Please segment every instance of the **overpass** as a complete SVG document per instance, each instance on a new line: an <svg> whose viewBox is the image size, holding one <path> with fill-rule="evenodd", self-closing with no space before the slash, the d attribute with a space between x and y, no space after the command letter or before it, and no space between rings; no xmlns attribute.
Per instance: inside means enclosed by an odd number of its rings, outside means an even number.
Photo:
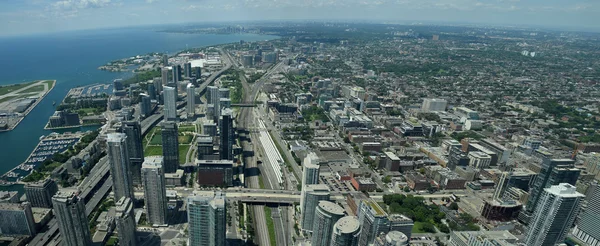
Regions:
<svg viewBox="0 0 600 246"><path fill-rule="evenodd" d="M258 104L242 103L234 103L236 104L231 104L232 107L256 107L257 105Z"/></svg>

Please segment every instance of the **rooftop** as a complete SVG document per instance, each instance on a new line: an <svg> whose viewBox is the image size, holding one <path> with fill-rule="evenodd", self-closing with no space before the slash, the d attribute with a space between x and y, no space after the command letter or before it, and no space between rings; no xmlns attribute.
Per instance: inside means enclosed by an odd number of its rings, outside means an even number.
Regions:
<svg viewBox="0 0 600 246"><path fill-rule="evenodd" d="M340 206L335 203L328 201L319 201L318 207L322 209L324 211L331 214L342 215L344 215L345 210Z"/></svg>
<svg viewBox="0 0 600 246"><path fill-rule="evenodd" d="M360 223L357 216L347 216L338 220L335 224L335 226L341 233L348 234L356 232L360 229Z"/></svg>

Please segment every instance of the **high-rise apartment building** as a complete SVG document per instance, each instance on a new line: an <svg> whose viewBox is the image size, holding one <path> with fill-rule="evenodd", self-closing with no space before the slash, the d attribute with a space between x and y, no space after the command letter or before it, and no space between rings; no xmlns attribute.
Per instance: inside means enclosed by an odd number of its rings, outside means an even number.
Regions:
<svg viewBox="0 0 600 246"><path fill-rule="evenodd" d="M184 64L184 76L190 78L192 77L192 67L191 63L188 62Z"/></svg>
<svg viewBox="0 0 600 246"><path fill-rule="evenodd" d="M334 226L331 241L331 246L358 246L358 239L361 230L360 223L357 217L353 216L345 216L337 221Z"/></svg>
<svg viewBox="0 0 600 246"><path fill-rule="evenodd" d="M219 88L219 98L225 98L229 99L230 97L230 89L228 88Z"/></svg>
<svg viewBox="0 0 600 246"><path fill-rule="evenodd" d="M163 166L163 158L159 156L151 156L146 158L142 166L142 179L144 188L145 206L147 219L150 224L157 225L163 225L167 223L167 206L166 187Z"/></svg>
<svg viewBox="0 0 600 246"><path fill-rule="evenodd" d="M58 186L52 179L48 178L48 179L33 183L28 183L24 186L24 190L28 201L30 202L33 207L37 207L50 208L52 207L52 198L58 190Z"/></svg>
<svg viewBox="0 0 600 246"><path fill-rule="evenodd" d="M584 196L576 191L576 187L567 183L563 183L544 189L543 193L539 195L538 203L529 224L525 241L525 245L532 246L538 246L555 245L563 242L567 233L571 227L578 213Z"/></svg>
<svg viewBox="0 0 600 246"><path fill-rule="evenodd" d="M143 139L140 122L136 121L125 121L121 123L120 132L126 134L126 139L129 159L131 164L131 170L133 182L134 184L138 185L141 183L141 179L140 172L141 166L144 161L143 145L142 143Z"/></svg>
<svg viewBox="0 0 600 246"><path fill-rule="evenodd" d="M157 100L159 99L159 95L161 95L163 88L162 79L158 77L157 77L153 79L153 83L155 90L155 98L152 98Z"/></svg>
<svg viewBox="0 0 600 246"><path fill-rule="evenodd" d="M25 202L20 204L18 203L0 203L0 218L2 218L0 221L0 234L5 235L16 236L23 235L30 236L34 236L36 232L35 227L35 223L30 202Z"/></svg>
<svg viewBox="0 0 600 246"><path fill-rule="evenodd" d="M203 246L210 246L225 245L226 227L226 201L225 194L220 192L215 192L214 196L191 196L187 198L188 223L189 223L188 231L189 235L189 241L188 245Z"/></svg>
<svg viewBox="0 0 600 246"><path fill-rule="evenodd" d="M161 71L161 77L162 85L164 86L168 86L172 83L169 82L169 69L167 68L162 68Z"/></svg>
<svg viewBox="0 0 600 246"><path fill-rule="evenodd" d="M173 65L171 71L172 71L173 83L176 86L181 79L181 69L179 65Z"/></svg>
<svg viewBox="0 0 600 246"><path fill-rule="evenodd" d="M333 228L336 222L344 216L344 209L340 206L332 202L328 201L320 201L317 206L314 215L313 229L311 245L314 246L330 246L333 232Z"/></svg>
<svg viewBox="0 0 600 246"><path fill-rule="evenodd" d="M171 121L162 122L161 126L162 132L161 131L162 140L163 158L163 167L165 173L175 173L179 166L179 151L178 132L178 128L176 123Z"/></svg>
<svg viewBox="0 0 600 246"><path fill-rule="evenodd" d="M319 160L318 156L313 152L311 152L304 158L303 163L302 185L305 186L305 185L318 184L319 182L319 172L320 174L319 168L320 170Z"/></svg>
<svg viewBox="0 0 600 246"><path fill-rule="evenodd" d="M163 107L164 116L165 120L170 121L176 121L177 119L177 91L175 87L168 86L164 86L163 88L164 108Z"/></svg>
<svg viewBox="0 0 600 246"><path fill-rule="evenodd" d="M195 91L196 89L193 84L189 83L187 86L186 90L187 96L187 113L188 119L193 119L193 118L195 114L195 109L196 105L195 98Z"/></svg>
<svg viewBox="0 0 600 246"><path fill-rule="evenodd" d="M529 197L524 211L519 214L519 219L527 225L531 217L533 212L536 208L540 195L544 190L546 188L563 183L575 185L580 173L579 169L574 168L574 161L570 159L552 159L544 158L542 161L541 169L532 186L529 191Z"/></svg>
<svg viewBox="0 0 600 246"><path fill-rule="evenodd" d="M582 211L579 215L579 218L574 229L572 233L577 239L591 246L600 246L600 185L596 180L587 188L586 195L584 203L583 201Z"/></svg>
<svg viewBox="0 0 600 246"><path fill-rule="evenodd" d="M88 246L93 245L88 220L86 213L85 202L76 194L72 192L63 193L59 192L52 198L53 206L53 212L58 222L59 230L62 240L64 246Z"/></svg>
<svg viewBox="0 0 600 246"><path fill-rule="evenodd" d="M122 197L116 202L115 207L116 205L115 221L118 233L119 245L124 245L133 246L137 245L136 228L136 224L135 220L133 207L133 203L130 198Z"/></svg>
<svg viewBox="0 0 600 246"><path fill-rule="evenodd" d="M207 103L213 105L213 120L218 121L221 112L219 107L220 103L220 99L219 88L215 86L207 86L207 93L208 91L207 99Z"/></svg>
<svg viewBox="0 0 600 246"><path fill-rule="evenodd" d="M142 116L147 117L151 114L151 108L152 110L151 103L151 97L147 94L142 93L141 95L140 93L140 112Z"/></svg>
<svg viewBox="0 0 600 246"><path fill-rule="evenodd" d="M163 53L162 60L162 65L164 66L168 66L168 55L164 54Z"/></svg>
<svg viewBox="0 0 600 246"><path fill-rule="evenodd" d="M303 186L301 193L301 220L300 225L302 230L309 231L313 230L312 226L313 226L315 210L319 202L319 201L328 200L330 199L330 191L327 185L323 184L317 184L311 185Z"/></svg>
<svg viewBox="0 0 600 246"><path fill-rule="evenodd" d="M115 196L115 201L123 197L134 199L133 190L133 183L130 160L129 157L129 149L127 143L127 136L122 133L109 133L107 136L107 145L108 159L110 167L110 173L113 183L113 192Z"/></svg>
<svg viewBox="0 0 600 246"><path fill-rule="evenodd" d="M401 232L410 238L412 233L412 229L414 225L414 221L408 217L404 215L400 214L390 214L388 215L388 219L390 226L390 231L397 231Z"/></svg>
<svg viewBox="0 0 600 246"><path fill-rule="evenodd" d="M365 199L361 201L357 211L357 215L361 223L362 227L362 231L359 240L358 245L363 246L367 246L373 242L377 236L381 233L385 233L389 232L390 226L388 218L388 215L383 208L376 202L370 199Z"/></svg>
<svg viewBox="0 0 600 246"><path fill-rule="evenodd" d="M220 135L220 159L225 160L233 160L233 144L235 140L234 138L233 119L233 111L230 109L224 109L222 113L221 117L219 121Z"/></svg>

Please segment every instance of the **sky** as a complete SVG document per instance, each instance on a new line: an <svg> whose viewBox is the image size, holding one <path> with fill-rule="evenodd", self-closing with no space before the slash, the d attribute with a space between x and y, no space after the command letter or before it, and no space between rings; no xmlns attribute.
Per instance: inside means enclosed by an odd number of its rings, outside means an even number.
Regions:
<svg viewBox="0 0 600 246"><path fill-rule="evenodd" d="M0 36L6 36L71 30L158 24L191 23L233 21L284 20L337 20L411 21L416 22L486 24L520 26L538 26L580 30L600 31L600 0L0 0Z"/></svg>

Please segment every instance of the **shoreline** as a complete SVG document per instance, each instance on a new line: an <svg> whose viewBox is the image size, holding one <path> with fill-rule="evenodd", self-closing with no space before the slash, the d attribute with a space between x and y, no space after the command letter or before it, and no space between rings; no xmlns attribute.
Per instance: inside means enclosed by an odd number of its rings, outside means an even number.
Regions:
<svg viewBox="0 0 600 246"><path fill-rule="evenodd" d="M12 126L6 129L0 130L0 132L6 132L14 130L29 114L36 107L54 88L56 86L57 80L39 80L42 81L53 81L52 86L49 90L48 90L39 98L35 101L33 105L29 106L28 109L24 112L22 117Z"/></svg>

